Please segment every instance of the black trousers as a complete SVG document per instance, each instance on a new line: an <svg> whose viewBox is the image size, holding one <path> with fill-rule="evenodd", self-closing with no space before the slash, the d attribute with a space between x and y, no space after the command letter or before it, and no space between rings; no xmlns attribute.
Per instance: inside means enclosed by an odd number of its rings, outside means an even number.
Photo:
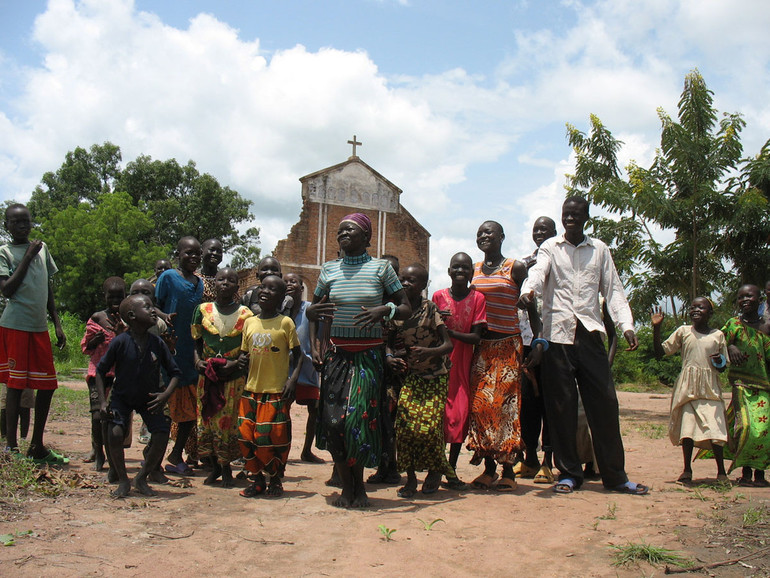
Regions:
<svg viewBox="0 0 770 578"><path fill-rule="evenodd" d="M588 424L592 434L594 450L604 486L609 489L629 481L625 472L624 450L620 432L618 402L603 340L600 332L589 332L578 322L574 343L570 345L552 343L543 358L542 367L545 404L556 466L560 471L559 479L572 478L577 489L583 482L582 468L576 445L577 417L577 387L582 398Z"/></svg>
<svg viewBox="0 0 770 578"><path fill-rule="evenodd" d="M545 411L542 383L542 364L534 368L533 373L537 386L522 372L522 380L521 390L522 406L520 419L521 423L521 435L528 452L536 458L536 454L539 440L542 430L542 445L544 451L551 451L550 435L547 424L547 419ZM531 350L530 346L524 346L523 356L525 359Z"/></svg>

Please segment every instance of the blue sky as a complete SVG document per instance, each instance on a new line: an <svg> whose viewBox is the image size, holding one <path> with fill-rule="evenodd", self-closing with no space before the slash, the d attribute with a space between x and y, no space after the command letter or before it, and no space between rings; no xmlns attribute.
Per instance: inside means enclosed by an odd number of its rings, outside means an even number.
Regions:
<svg viewBox="0 0 770 578"><path fill-rule="evenodd" d="M122 147L124 162L144 153L162 159L195 160L200 168L252 200L264 251L270 251L300 215L299 177L342 161L351 153L346 141L356 134L363 143L358 155L404 190L401 202L432 232L431 257L432 288L445 286L448 257L462 249L478 257L474 239L479 223L493 217L506 227L505 255L520 256L531 252L530 227L538 215L558 217L564 177L573 164L564 134L567 121L585 130L592 112L625 143L621 160L649 164L659 143L658 106L674 116L685 73L697 66L714 92L718 110L743 113L748 125L743 138L745 155L755 154L770 135L770 43L765 40L770 14L764 1L658 0L458 2L450 1L245 1L53 0L49 2L0 0L0 199L26 200L44 172L58 168L68 150L109 140Z"/></svg>

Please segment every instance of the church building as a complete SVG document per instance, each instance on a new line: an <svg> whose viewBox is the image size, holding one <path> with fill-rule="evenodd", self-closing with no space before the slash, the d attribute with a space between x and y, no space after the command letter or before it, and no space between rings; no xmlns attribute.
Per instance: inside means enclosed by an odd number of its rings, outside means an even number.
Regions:
<svg viewBox="0 0 770 578"><path fill-rule="evenodd" d="M303 203L299 221L293 226L287 238L279 241L273 254L281 263L284 272L296 272L304 278L309 300L315 287L323 263L338 258L337 229L340 221L345 215L356 212L363 212L371 219L373 231L369 253L374 257L390 254L399 258L401 267L418 262L429 268L429 233L400 203L402 190L356 156L356 147L362 145L354 138L347 142L353 146L353 154L344 162L318 171L300 178Z"/></svg>

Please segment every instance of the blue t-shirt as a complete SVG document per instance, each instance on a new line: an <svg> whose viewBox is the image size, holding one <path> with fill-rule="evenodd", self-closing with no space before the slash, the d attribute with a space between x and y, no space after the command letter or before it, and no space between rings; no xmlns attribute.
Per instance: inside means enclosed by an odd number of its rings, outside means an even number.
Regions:
<svg viewBox="0 0 770 578"><path fill-rule="evenodd" d="M132 407L140 407L147 404L150 400L149 394L160 391L160 367L164 368L169 378L180 377L181 373L167 346L158 336L147 333L148 339L144 354L140 356L140 351L130 332L124 332L114 338L110 343L106 353L98 363L96 370L104 378L113 366L115 377L110 396L118 396Z"/></svg>

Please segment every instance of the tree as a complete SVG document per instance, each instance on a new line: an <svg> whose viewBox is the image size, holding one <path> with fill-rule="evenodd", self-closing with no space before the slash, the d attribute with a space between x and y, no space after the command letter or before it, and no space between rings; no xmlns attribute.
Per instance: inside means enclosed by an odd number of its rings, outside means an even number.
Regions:
<svg viewBox="0 0 770 578"><path fill-rule="evenodd" d="M569 124L567 130L568 140L576 155L576 173L568 176L567 188L570 194L584 194L593 202L619 218L615 219L593 218L594 233L612 246L623 278L632 287L632 304L638 315L663 297L669 297L676 312L676 303L689 303L696 295L709 294L722 288L725 276L724 263L732 260L723 243L725 231L736 218L732 197L724 184L724 179L738 164L741 153L740 132L746 124L738 114L725 115L719 123L713 105L712 95L698 71L694 70L685 77L684 89L678 105L678 123L660 109L658 113L662 127L660 148L651 167L646 169L632 162L627 168L625 179L617 163L617 154L622 146L595 116L591 116L591 130L588 136ZM673 232L674 240L664 247L658 240L662 229Z"/></svg>
<svg viewBox="0 0 770 578"><path fill-rule="evenodd" d="M174 159L159 162L144 154L121 169L122 156L118 146L107 142L87 149L79 147L67 154L61 167L55 172L46 172L28 204L38 236L49 244L59 267L60 298L68 309L82 316L89 315L100 302L100 289L104 278L111 275L132 276L149 275L156 259L168 258L180 237L192 235L202 241L214 237L222 240L225 251L233 250L234 262L244 267L256 265L259 259L259 228L249 227L241 234L237 227L248 224L254 217L250 212L251 202L241 197L238 192L220 184L212 175L199 173L193 160L182 166ZM76 294L78 290L87 294L81 297Z"/></svg>
<svg viewBox="0 0 770 578"><path fill-rule="evenodd" d="M168 248L151 242L151 233L157 227L152 219L140 209L134 206L126 193L104 193L96 205L83 202L60 211L55 211L40 227L49 232L41 237L48 245L60 271L54 278L57 299L62 305L63 309L86 319L90 314L104 306L101 288L104 280L111 276L123 277L128 283L138 278L151 276L154 261L168 256Z"/></svg>

